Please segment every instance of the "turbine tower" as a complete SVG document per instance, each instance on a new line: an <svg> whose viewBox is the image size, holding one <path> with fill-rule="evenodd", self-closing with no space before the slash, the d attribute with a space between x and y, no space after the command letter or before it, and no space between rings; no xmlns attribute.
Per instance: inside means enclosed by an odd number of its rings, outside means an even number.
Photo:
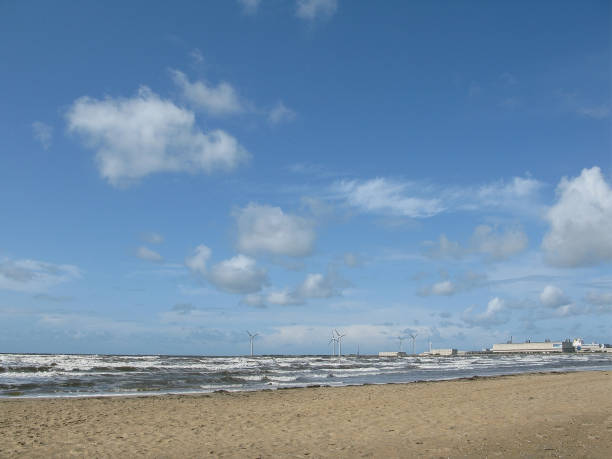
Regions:
<svg viewBox="0 0 612 459"><path fill-rule="evenodd" d="M328 344L332 344L333 342L333 351L332 356L335 356L336 352L336 344L338 341L338 340L334 335L334 334L332 330L332 335L330 340Z"/></svg>
<svg viewBox="0 0 612 459"><path fill-rule="evenodd" d="M338 342L338 355L340 358L342 354L341 351L341 343L342 338L346 336L346 334L340 334L340 333L336 328L335 331L336 335L336 339Z"/></svg>
<svg viewBox="0 0 612 459"><path fill-rule="evenodd" d="M412 333L408 336L411 338L412 342L412 353L414 356L415 352L415 342L417 335L416 333Z"/></svg>
<svg viewBox="0 0 612 459"><path fill-rule="evenodd" d="M401 336L398 336L397 338L399 341L399 352L402 352L402 346L403 340L407 339L406 338Z"/></svg>
<svg viewBox="0 0 612 459"><path fill-rule="evenodd" d="M248 336L249 334L250 344L250 355L253 356L253 343L256 336L258 336L258 333L253 333L255 334L250 333L247 329Z"/></svg>

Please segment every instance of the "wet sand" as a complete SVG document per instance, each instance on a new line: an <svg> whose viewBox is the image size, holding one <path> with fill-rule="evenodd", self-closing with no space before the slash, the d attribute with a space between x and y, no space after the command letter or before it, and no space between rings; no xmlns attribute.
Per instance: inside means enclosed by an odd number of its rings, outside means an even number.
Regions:
<svg viewBox="0 0 612 459"><path fill-rule="evenodd" d="M54 457L79 456L132 457L137 456L162 457L428 457L612 457L612 372L592 372L534 374L437 382L333 388L308 388L285 390L201 395L142 397L106 397L71 399L16 399L0 401L0 457Z"/></svg>

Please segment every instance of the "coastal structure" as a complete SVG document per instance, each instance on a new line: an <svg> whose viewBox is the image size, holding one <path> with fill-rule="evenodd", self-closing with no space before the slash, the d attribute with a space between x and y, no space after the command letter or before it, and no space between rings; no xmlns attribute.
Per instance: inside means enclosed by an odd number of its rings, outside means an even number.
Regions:
<svg viewBox="0 0 612 459"><path fill-rule="evenodd" d="M573 340L573 345L576 352L606 352L606 348L604 344L594 343L585 343L582 338L577 338Z"/></svg>
<svg viewBox="0 0 612 459"><path fill-rule="evenodd" d="M494 353L546 353L569 352L574 352L574 347L572 342L568 340L562 341L553 341L547 340L543 342L532 342L529 340L522 343L516 343L510 342L498 344L494 344L491 350Z"/></svg>
<svg viewBox="0 0 612 459"><path fill-rule="evenodd" d="M379 357L405 357L408 355L404 352L392 351L382 351L378 353Z"/></svg>
<svg viewBox="0 0 612 459"><path fill-rule="evenodd" d="M427 352L423 352L421 355L426 356L453 356L458 355L458 350L454 348L445 348L441 349L431 349Z"/></svg>

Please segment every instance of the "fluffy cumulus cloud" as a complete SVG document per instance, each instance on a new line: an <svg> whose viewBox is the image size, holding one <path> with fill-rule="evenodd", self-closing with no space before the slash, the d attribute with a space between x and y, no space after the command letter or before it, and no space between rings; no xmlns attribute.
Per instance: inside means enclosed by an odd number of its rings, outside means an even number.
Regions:
<svg viewBox="0 0 612 459"><path fill-rule="evenodd" d="M212 267L208 276L208 280L220 290L230 293L235 293L242 294L258 292L262 287L268 283L267 273L265 269L258 267L255 260L245 255L240 254L227 260L222 261Z"/></svg>
<svg viewBox="0 0 612 459"><path fill-rule="evenodd" d="M549 210L546 217L550 225L550 230L544 237L542 245L548 262L553 265L563 267L573 267L593 265L612 261L612 190L604 178L599 167L594 167L590 169L584 169L578 177L571 179L563 178L559 184L557 190L558 200Z"/></svg>
<svg viewBox="0 0 612 459"><path fill-rule="evenodd" d="M299 216L286 213L279 207L268 206L251 203L245 207L234 212L238 231L237 246L240 251L248 254L265 253L276 255L285 255L293 257L300 257L308 255L313 251L316 236L313 223L311 220Z"/></svg>
<svg viewBox="0 0 612 459"><path fill-rule="evenodd" d="M338 0L297 0L297 5L296 16L302 19L309 20L314 20L318 18L330 18L337 10L338 4Z"/></svg>
<svg viewBox="0 0 612 459"><path fill-rule="evenodd" d="M196 127L194 113L160 97L146 87L141 87L137 95L131 98L108 98L101 100L83 96L74 102L66 114L69 131L80 135L87 146L96 150L96 159L101 175L115 186L126 185L153 173L166 172L200 172L211 173L218 170L227 171L232 170L248 159L249 154L234 137L221 130L213 130L205 134Z"/></svg>
<svg viewBox="0 0 612 459"><path fill-rule="evenodd" d="M146 247L142 246L137 249L136 256L143 260L154 262L162 262L163 258L160 254Z"/></svg>
<svg viewBox="0 0 612 459"><path fill-rule="evenodd" d="M546 285L540 294L540 301L543 306L550 308L555 308L572 303L569 299L559 287L551 285Z"/></svg>
<svg viewBox="0 0 612 459"><path fill-rule="evenodd" d="M193 272L201 276L205 276L207 273L207 263L210 258L211 254L211 250L207 246L203 245L198 245L194 250L192 254L185 259L185 265Z"/></svg>
<svg viewBox="0 0 612 459"><path fill-rule="evenodd" d="M53 136L53 128L49 125L40 121L36 121L32 123L32 128L34 137L43 147L46 151L51 145Z"/></svg>
<svg viewBox="0 0 612 459"><path fill-rule="evenodd" d="M183 97L194 107L207 113L214 116L221 116L238 114L244 112L246 108L233 86L226 82L222 82L215 86L210 85L203 81L197 81L191 82L185 74L177 70L172 70L173 81L177 85L181 92Z"/></svg>
<svg viewBox="0 0 612 459"><path fill-rule="evenodd" d="M206 245L199 245L195 249L192 255L186 258L185 264L195 275L208 281L218 289L227 293L250 294L260 291L262 287L268 284L268 280L267 271L257 265L255 260L245 255L240 254L228 259L215 264L209 268L208 263L211 256L211 251Z"/></svg>
<svg viewBox="0 0 612 459"><path fill-rule="evenodd" d="M71 281L81 277L80 271L76 266L64 264L60 265L36 260L24 259L13 260L4 258L6 259L0 259L0 289L24 292L36 292L43 291L58 284Z"/></svg>
<svg viewBox="0 0 612 459"><path fill-rule="evenodd" d="M473 307L466 309L462 315L461 319L469 325L474 326L489 327L502 324L508 322L508 317L506 313L506 305L504 301L498 297L493 297L488 303L484 312L480 313L475 313Z"/></svg>

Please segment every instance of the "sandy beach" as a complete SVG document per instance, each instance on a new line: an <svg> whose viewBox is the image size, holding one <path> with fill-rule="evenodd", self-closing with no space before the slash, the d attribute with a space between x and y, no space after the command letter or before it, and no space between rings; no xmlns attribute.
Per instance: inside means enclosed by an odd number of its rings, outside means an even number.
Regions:
<svg viewBox="0 0 612 459"><path fill-rule="evenodd" d="M135 456L168 457L218 456L227 457L602 457L608 457L612 448L612 372L578 372L562 374L535 374L450 381L334 388L317 387L287 390L199 395L142 397L106 397L71 399L17 399L0 401L0 457L96 456L131 457Z"/></svg>

